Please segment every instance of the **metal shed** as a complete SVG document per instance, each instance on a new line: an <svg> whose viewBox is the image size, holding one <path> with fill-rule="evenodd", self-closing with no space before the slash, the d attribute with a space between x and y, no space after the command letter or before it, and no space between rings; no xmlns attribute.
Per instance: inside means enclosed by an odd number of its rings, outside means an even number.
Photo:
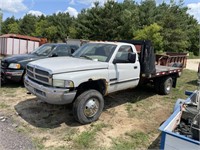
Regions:
<svg viewBox="0 0 200 150"><path fill-rule="evenodd" d="M6 55L23 54L28 53L32 51L36 48L40 46L41 39L39 38L28 36L16 34L5 34L1 36L0 37L0 55Z"/></svg>

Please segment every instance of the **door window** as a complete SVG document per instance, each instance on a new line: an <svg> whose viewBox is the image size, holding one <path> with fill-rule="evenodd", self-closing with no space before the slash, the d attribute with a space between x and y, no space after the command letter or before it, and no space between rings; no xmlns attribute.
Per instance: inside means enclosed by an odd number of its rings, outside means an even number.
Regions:
<svg viewBox="0 0 200 150"><path fill-rule="evenodd" d="M133 52L133 51L131 46L127 46L123 45L125 46L121 46L118 51L114 60L116 63L131 63L128 58L128 54Z"/></svg>
<svg viewBox="0 0 200 150"><path fill-rule="evenodd" d="M56 52L57 56L69 56L70 54L70 48L66 45L62 45L58 46L54 52L55 54Z"/></svg>

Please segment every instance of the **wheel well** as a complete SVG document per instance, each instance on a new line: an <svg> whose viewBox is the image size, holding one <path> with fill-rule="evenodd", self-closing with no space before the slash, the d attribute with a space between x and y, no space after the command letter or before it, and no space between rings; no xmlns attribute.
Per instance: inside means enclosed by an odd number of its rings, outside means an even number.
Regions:
<svg viewBox="0 0 200 150"><path fill-rule="evenodd" d="M26 69L24 69L24 70L21 77L21 81L23 84L24 80L24 77L26 73Z"/></svg>
<svg viewBox="0 0 200 150"><path fill-rule="evenodd" d="M103 95L105 95L107 90L106 81L105 79L93 80L89 79L91 80L89 80L86 82L82 83L76 88L77 92L76 97L82 93L90 89L94 89L98 91Z"/></svg>

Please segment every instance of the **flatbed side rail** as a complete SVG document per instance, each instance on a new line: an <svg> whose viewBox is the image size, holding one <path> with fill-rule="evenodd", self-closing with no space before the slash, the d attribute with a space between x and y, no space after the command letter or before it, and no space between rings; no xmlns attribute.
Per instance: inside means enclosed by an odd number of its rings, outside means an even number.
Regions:
<svg viewBox="0 0 200 150"><path fill-rule="evenodd" d="M169 67L164 70L160 69L162 70L159 69L159 65L156 65L156 69L157 67L156 72L155 74L151 74L145 75L147 74L142 74L142 76L140 77L148 79L160 77L165 76L171 75L175 75L175 76L181 72L182 72L182 68L174 67ZM162 67L161 65L160 67Z"/></svg>

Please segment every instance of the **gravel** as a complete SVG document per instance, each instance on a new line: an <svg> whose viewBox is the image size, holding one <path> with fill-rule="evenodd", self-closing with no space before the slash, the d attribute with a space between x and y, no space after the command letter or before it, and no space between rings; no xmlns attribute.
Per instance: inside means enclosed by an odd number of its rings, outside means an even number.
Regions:
<svg viewBox="0 0 200 150"><path fill-rule="evenodd" d="M0 112L0 150L35 150L35 148L32 143L31 141L27 136L22 133L17 132L17 129L15 129L19 126L17 124L12 122L11 118L8 117L3 115Z"/></svg>

